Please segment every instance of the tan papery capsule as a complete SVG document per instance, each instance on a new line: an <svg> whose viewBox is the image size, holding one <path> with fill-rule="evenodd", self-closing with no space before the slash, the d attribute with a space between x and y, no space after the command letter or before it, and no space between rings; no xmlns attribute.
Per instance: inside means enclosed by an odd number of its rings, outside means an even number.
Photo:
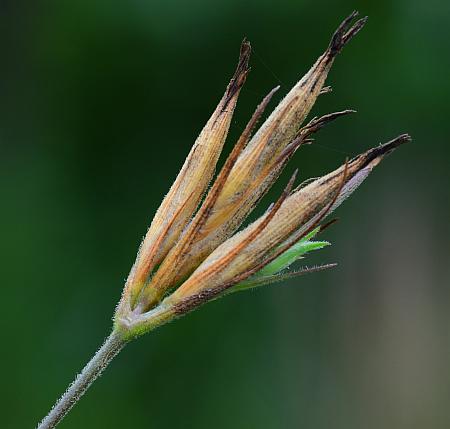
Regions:
<svg viewBox="0 0 450 429"><path fill-rule="evenodd" d="M197 139L176 179L155 215L143 241L133 268L130 273L125 290L124 296L137 295L153 269L160 263L177 240L194 213L214 173L215 167L227 135L232 117L241 88L245 81L249 70L248 65L251 49L249 42L244 40L241 46L239 62L235 73L218 105Z"/></svg>
<svg viewBox="0 0 450 429"><path fill-rule="evenodd" d="M400 145L410 140L409 135L402 135L392 141L363 153L334 171L295 191L262 217L218 247L170 297L170 302L177 303L194 301L200 296L214 295L244 279L263 267L273 259L273 255L285 250L304 236L306 232L333 210L357 188L384 156Z"/></svg>

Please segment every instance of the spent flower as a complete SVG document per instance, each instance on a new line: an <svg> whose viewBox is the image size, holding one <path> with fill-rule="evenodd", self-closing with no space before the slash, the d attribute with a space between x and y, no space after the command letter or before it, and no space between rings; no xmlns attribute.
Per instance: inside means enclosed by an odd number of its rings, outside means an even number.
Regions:
<svg viewBox="0 0 450 429"><path fill-rule="evenodd" d="M127 342L218 297L331 267L336 264L327 264L307 269L288 271L289 267L308 252L327 246L328 242L315 240L316 235L330 225L321 223L334 210L360 185L385 156L411 138L405 133L387 143L375 147L353 158L326 175L296 186L296 171L292 176L278 200L258 219L239 231L240 227L280 175L298 148L313 141L312 135L330 122L354 111L345 110L315 118L302 125L318 97L331 89L323 86L334 61L343 48L364 26L366 18L355 20L358 12L353 12L335 31L327 48L301 80L295 85L256 131L256 126L278 88L274 88L260 103L215 179L210 186L219 157L224 145L240 92L249 72L250 42L242 42L237 68L222 98L194 144L180 172L156 213L144 238L114 316L114 328L112 334L39 427L43 429L55 426L111 360Z"/></svg>

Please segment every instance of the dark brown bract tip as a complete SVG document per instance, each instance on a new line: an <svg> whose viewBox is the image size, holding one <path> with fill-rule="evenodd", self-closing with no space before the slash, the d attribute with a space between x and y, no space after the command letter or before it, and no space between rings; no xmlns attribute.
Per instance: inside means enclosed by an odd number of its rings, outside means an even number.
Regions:
<svg viewBox="0 0 450 429"><path fill-rule="evenodd" d="M357 11L353 11L340 25L337 29L333 35L328 49L330 57L332 58L337 55L348 42L360 31L367 21L368 17L365 17L358 20L351 26L351 22L357 17L359 13Z"/></svg>
<svg viewBox="0 0 450 429"><path fill-rule="evenodd" d="M356 111L352 109L348 109L342 111L330 113L317 118L312 119L303 129L303 132L308 135L321 129L322 127L338 118L352 113L356 113Z"/></svg>
<svg viewBox="0 0 450 429"><path fill-rule="evenodd" d="M250 69L248 65L251 53L251 44L245 37L241 44L240 50L240 54L238 64L236 70L230 83L228 87L222 110L225 110L228 104L232 98L241 88L245 82L248 73Z"/></svg>
<svg viewBox="0 0 450 429"><path fill-rule="evenodd" d="M371 149L355 158L353 161L356 161L363 159L363 165L360 167L362 168L377 159L380 159L394 151L398 147L402 145L411 141L412 139L409 134L402 134L397 137L386 143L381 144L377 147Z"/></svg>
<svg viewBox="0 0 450 429"><path fill-rule="evenodd" d="M405 133L397 137L386 143L382 144L378 147L374 148L370 151L373 158L383 156L389 154L398 147L404 144L413 141L410 135Z"/></svg>
<svg viewBox="0 0 450 429"><path fill-rule="evenodd" d="M239 74L248 70L248 65L251 53L251 45L249 41L248 41L245 37L241 43L239 61L235 75L235 77Z"/></svg>
<svg viewBox="0 0 450 429"><path fill-rule="evenodd" d="M390 153L395 149L401 145L412 141L412 139L410 135L406 133L405 133L386 143L381 145L373 150L376 151L380 152L379 155L385 155Z"/></svg>

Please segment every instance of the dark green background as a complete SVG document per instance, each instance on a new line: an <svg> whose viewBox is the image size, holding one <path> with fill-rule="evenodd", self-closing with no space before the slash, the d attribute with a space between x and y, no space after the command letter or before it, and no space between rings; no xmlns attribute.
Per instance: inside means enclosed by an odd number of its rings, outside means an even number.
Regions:
<svg viewBox="0 0 450 429"><path fill-rule="evenodd" d="M317 114L345 108L356 108L359 113L329 126L317 137L317 144L298 151L280 182L298 165L302 179L327 172L351 156L407 130L415 139L384 162L353 197L336 212L342 220L325 234L334 246L310 256L307 263L339 262L339 268L252 293L237 295L213 303L129 345L66 419L60 428L334 428L442 428L450 426L450 395L449 192L450 4L444 0L308 1L135 1L2 1L0 5L0 235L1 321L2 325L1 378L1 427L32 428L100 344L110 327L113 310L143 234L194 140L220 98L236 64L239 42L247 35L254 48L251 73L241 95L225 151L229 151L257 103L274 86L282 84L277 100L300 78L326 46L335 27L355 6L370 17L366 27L338 58L328 80L335 92L320 98L312 113ZM280 192L280 183L265 202L264 206Z"/></svg>

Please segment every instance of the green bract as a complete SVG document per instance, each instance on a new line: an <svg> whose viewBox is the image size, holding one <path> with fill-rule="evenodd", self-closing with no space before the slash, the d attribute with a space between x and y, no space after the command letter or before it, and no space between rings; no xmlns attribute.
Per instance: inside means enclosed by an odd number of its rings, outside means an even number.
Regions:
<svg viewBox="0 0 450 429"><path fill-rule="evenodd" d="M318 250L331 244L327 241L311 241L318 233L321 227L317 227L297 243L291 247L251 277L237 284L227 292L230 293L246 290L261 286L282 280L286 278L281 272L290 267L293 263L302 258L307 253L314 250ZM289 273L289 277L296 274L300 274L304 271L296 271Z"/></svg>

